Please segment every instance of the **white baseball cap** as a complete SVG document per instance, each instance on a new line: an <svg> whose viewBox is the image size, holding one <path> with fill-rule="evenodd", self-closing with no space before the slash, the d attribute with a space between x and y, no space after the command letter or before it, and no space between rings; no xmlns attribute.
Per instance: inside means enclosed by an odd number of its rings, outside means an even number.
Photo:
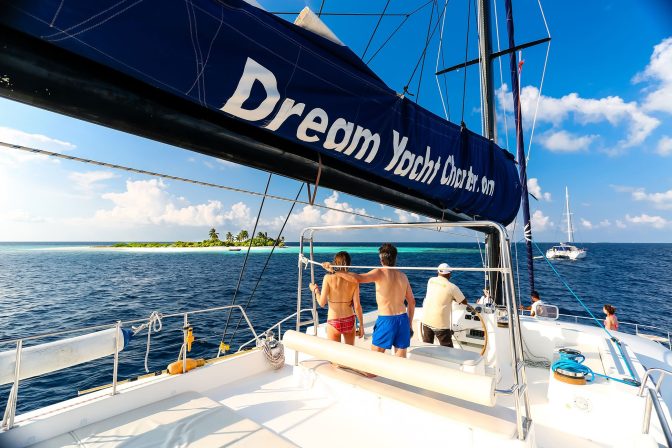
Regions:
<svg viewBox="0 0 672 448"><path fill-rule="evenodd" d="M441 274L450 274L452 271L451 267L446 263L441 263L438 267L438 273Z"/></svg>

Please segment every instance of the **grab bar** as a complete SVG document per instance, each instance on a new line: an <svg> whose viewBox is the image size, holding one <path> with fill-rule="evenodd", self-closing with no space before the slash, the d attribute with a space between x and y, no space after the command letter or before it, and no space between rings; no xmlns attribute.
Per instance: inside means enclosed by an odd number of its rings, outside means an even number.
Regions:
<svg viewBox="0 0 672 448"><path fill-rule="evenodd" d="M659 398L659 393L663 382L668 376L672 376L672 371L660 368L650 368L645 373L638 394L642 398L645 387L648 393L647 395L642 428L642 434L649 434L652 407L656 410L656 414L660 423L668 446L672 446L672 431L670 427ZM661 374L657 384L650 375L657 372ZM649 378L655 387L646 386L646 383Z"/></svg>

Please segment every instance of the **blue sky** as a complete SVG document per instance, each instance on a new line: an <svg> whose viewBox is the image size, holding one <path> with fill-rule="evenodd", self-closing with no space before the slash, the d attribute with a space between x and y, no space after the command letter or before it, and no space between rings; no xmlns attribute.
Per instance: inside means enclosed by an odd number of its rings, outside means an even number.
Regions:
<svg viewBox="0 0 672 448"><path fill-rule="evenodd" d="M672 26L672 7L663 1L619 2L542 2L552 38L543 91L539 91L547 46L523 51L522 95L526 146L530 141L533 117L537 116L529 163L530 188L540 200L532 202L533 230L538 241L563 240L564 187L569 186L578 240L589 242L672 242ZM252 229L260 198L76 163L52 160L4 149L0 151L0 239L7 241L196 240L205 238L211 225L222 232ZM262 192L268 174L5 100L0 100L0 140L155 171ZM431 3L409 19L386 47L369 64L394 90L402 91L421 53L431 11ZM472 130L481 131L477 68L468 69L464 113L461 117L463 71L446 76L451 122L463 119ZM451 0L447 8L443 46L446 66L464 60L467 1ZM362 55L378 18L325 16L324 21L356 54ZM441 116L445 114L434 74L439 41L437 32L428 49L422 84L418 90L418 72L409 85L421 104ZM412 221L422 218L322 188L317 195L320 203L400 221ZM514 0L517 43L547 36L537 1ZM338 224L367 222L352 216L298 205L285 237L293 241L304 224ZM507 58L502 60L504 85L500 81L499 63L495 63L499 144L515 151L512 129L507 143L504 116L511 113ZM290 206L286 202L266 201L260 230L276 233ZM387 234L372 232L337 238L382 240L429 241L446 237L434 232ZM324 1L325 12L355 11L381 12L386 1ZM259 1L268 11L299 11L307 4L317 12L322 1ZM383 19L367 53L366 61L404 18L387 17ZM294 197L300 185L294 181L274 175L270 190L274 194ZM426 1L391 1L387 12L409 12ZM502 1L497 0L501 48L507 47ZM476 57L475 22L471 25L469 58ZM506 121L510 129L514 123L509 115Z"/></svg>

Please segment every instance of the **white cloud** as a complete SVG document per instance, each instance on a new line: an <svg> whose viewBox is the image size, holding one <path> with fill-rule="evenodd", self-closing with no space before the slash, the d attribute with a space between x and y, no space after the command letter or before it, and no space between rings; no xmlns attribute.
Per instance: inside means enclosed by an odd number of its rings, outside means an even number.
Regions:
<svg viewBox="0 0 672 448"><path fill-rule="evenodd" d="M363 222L362 218L350 213L369 214L364 208L354 208L347 201L339 202L339 192L332 191L331 195L323 201L323 204L336 210L324 210L314 206L306 205L299 212L295 212L289 217L288 226L293 231L307 227L324 225L328 226L335 225L346 225L357 224ZM286 217L280 216L271 221L271 225L275 228L279 228Z"/></svg>
<svg viewBox="0 0 672 448"><path fill-rule="evenodd" d="M410 213L406 211L398 209L395 209L395 213L397 216L397 221L401 223L418 222L421 220L419 215L416 213Z"/></svg>
<svg viewBox="0 0 672 448"><path fill-rule="evenodd" d="M114 173L107 171L90 171L88 172L72 172L68 175L69 179L73 181L78 189L86 191L91 191L95 187L97 183L117 177Z"/></svg>
<svg viewBox="0 0 672 448"><path fill-rule="evenodd" d="M532 229L533 231L542 232L552 227L553 224L548 216L545 216L541 210L536 210L531 217Z"/></svg>
<svg viewBox="0 0 672 448"><path fill-rule="evenodd" d="M637 82L649 81L653 84L649 90L643 102L643 106L645 110L672 113L672 37L668 37L655 46L649 62L643 72L637 74L632 81Z"/></svg>
<svg viewBox="0 0 672 448"><path fill-rule="evenodd" d="M162 180L153 179L149 180L126 181L126 191L119 193L103 193L102 198L111 201L115 206L111 209L99 210L95 213L94 220L102 224L116 224L128 226L147 225L206 226L229 224L246 227L250 222L250 212L248 207L241 202L234 204L228 212L221 202L212 200L202 204L191 205L183 198L177 198L166 192L167 186Z"/></svg>
<svg viewBox="0 0 672 448"><path fill-rule="evenodd" d="M543 145L548 149L555 152L576 152L586 150L589 146L598 136L596 135L587 135L579 136L563 130L558 131L550 131L540 136L540 139Z"/></svg>
<svg viewBox="0 0 672 448"><path fill-rule="evenodd" d="M547 192L543 192L537 178L529 178L527 184L528 192L541 201L551 201L551 194Z"/></svg>
<svg viewBox="0 0 672 448"><path fill-rule="evenodd" d="M41 217L37 217L32 215L28 212L24 210L20 209L12 210L0 214L0 220L7 221L19 222L24 223L38 223L47 222L47 219Z"/></svg>
<svg viewBox="0 0 672 448"><path fill-rule="evenodd" d="M622 150L642 143L661 122L644 112L636 102L626 102L618 96L610 96L602 98L583 98L576 93L572 93L558 98L541 95L536 87L526 85L521 92L521 98L522 112L526 126L531 124L538 101L539 107L537 118L537 122L551 123L556 129L571 117L576 124L583 125L607 122L614 127L625 128L626 133L616 145ZM513 111L513 101L507 85L503 85L497 92L499 104L506 106L508 112ZM595 135L586 135L590 140L579 140L578 143L586 146L594 139ZM556 148L566 146L560 143L568 143L568 137L559 143L551 139L550 144L556 143ZM574 137L571 141L576 141L578 137ZM548 137L543 143L549 142Z"/></svg>
<svg viewBox="0 0 672 448"><path fill-rule="evenodd" d="M616 226L620 229L625 229L627 227L625 223L624 222L620 220L616 220L615 222Z"/></svg>
<svg viewBox="0 0 672 448"><path fill-rule="evenodd" d="M604 228L609 227L612 225L611 220L605 219L596 224L586 219L582 218L580 220L581 225L586 229L589 230Z"/></svg>
<svg viewBox="0 0 672 448"><path fill-rule="evenodd" d="M672 137L665 135L660 138L656 149L656 153L662 156L672 156Z"/></svg>
<svg viewBox="0 0 672 448"><path fill-rule="evenodd" d="M663 192L649 193L648 194L644 188L638 188L631 191L632 198L637 201L642 201L651 203L655 208L662 209L672 209L672 189Z"/></svg>
<svg viewBox="0 0 672 448"><path fill-rule="evenodd" d="M220 159L215 159L216 162L223 167L237 167L240 165L236 165L238 164L226 160Z"/></svg>
<svg viewBox="0 0 672 448"><path fill-rule="evenodd" d="M642 214L638 216L634 216L626 215L625 217L626 221L635 224L647 225L659 229L665 228L667 226L672 223L672 222L660 216L654 216L646 214Z"/></svg>
<svg viewBox="0 0 672 448"><path fill-rule="evenodd" d="M0 126L0 141L12 144L62 153L75 149L75 145L69 142L56 139L40 134L32 134L16 129ZM0 156L0 164L14 165L18 163L36 160L49 160L48 156L25 152L17 149L13 150L3 150ZM57 161L55 158L50 160Z"/></svg>

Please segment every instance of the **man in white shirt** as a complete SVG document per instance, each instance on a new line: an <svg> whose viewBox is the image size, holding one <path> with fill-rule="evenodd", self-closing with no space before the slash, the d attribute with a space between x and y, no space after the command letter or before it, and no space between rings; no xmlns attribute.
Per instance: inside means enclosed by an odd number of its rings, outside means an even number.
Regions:
<svg viewBox="0 0 672 448"><path fill-rule="evenodd" d="M443 263L438 266L438 275L432 278L428 281L426 297L423 302L423 316L421 328L421 335L424 342L433 344L435 335L441 346L453 347L451 323L452 307L453 302L466 304L467 301L460 289L455 285L449 281L452 272L450 267L447 263Z"/></svg>
<svg viewBox="0 0 672 448"><path fill-rule="evenodd" d="M477 304L478 305L492 305L494 302L490 294L490 292L488 288L484 288L486 289L483 289L483 295L478 299Z"/></svg>
<svg viewBox="0 0 672 448"><path fill-rule="evenodd" d="M540 305L544 305L544 303L540 298L539 293L536 291L532 291L531 296L532 304L530 308L532 318L533 317L537 317L541 316L541 315L539 307Z"/></svg>

